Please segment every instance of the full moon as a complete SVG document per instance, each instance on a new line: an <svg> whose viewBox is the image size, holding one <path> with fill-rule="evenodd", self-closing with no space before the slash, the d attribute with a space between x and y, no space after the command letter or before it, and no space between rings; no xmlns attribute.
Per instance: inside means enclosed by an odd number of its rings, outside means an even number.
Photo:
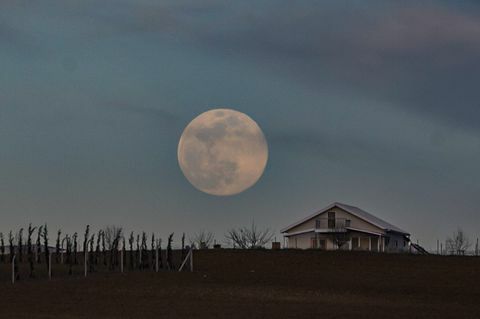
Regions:
<svg viewBox="0 0 480 319"><path fill-rule="evenodd" d="M254 185L263 174L268 158L268 146L264 135L257 123L246 114L230 109L214 109L201 114L190 122L181 136L178 147L178 159L181 170L190 183L199 190L212 195L223 196L238 194Z"/></svg>

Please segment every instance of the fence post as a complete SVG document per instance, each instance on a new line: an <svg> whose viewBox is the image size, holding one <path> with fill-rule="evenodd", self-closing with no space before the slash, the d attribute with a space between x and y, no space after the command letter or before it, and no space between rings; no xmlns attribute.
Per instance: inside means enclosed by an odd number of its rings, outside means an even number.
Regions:
<svg viewBox="0 0 480 319"><path fill-rule="evenodd" d="M50 250L49 254L48 265L48 270L49 280L51 280L52 276L52 261L51 263L52 257L52 253Z"/></svg>
<svg viewBox="0 0 480 319"><path fill-rule="evenodd" d="M13 255L12 262L12 284L16 283L15 282L15 263L16 255Z"/></svg>
<svg viewBox="0 0 480 319"><path fill-rule="evenodd" d="M88 248L86 248L84 254L84 276L86 279L87 275L87 260ZM85 245L85 246L89 246L87 245L89 244Z"/></svg>
<svg viewBox="0 0 480 319"><path fill-rule="evenodd" d="M155 255L155 269L157 273L159 270L159 262L158 249L158 245L156 246Z"/></svg>
<svg viewBox="0 0 480 319"><path fill-rule="evenodd" d="M193 272L193 247L191 247L190 252L190 271Z"/></svg>
<svg viewBox="0 0 480 319"><path fill-rule="evenodd" d="M123 246L122 249L120 251L120 265L121 273L125 272L124 271L124 264L123 259L124 261Z"/></svg>

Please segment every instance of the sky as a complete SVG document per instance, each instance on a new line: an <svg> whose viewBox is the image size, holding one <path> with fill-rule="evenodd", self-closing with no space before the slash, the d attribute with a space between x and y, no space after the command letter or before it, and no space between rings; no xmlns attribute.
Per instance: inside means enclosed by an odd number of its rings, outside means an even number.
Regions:
<svg viewBox="0 0 480 319"><path fill-rule="evenodd" d="M460 226L473 240L480 235L480 6L474 1L250 1L182 0L160 1L142 0L0 1L0 226L0 232L32 224L48 223L51 229L82 232L87 223L95 229L111 224L124 226L126 230L155 232L164 238L171 232L192 234L202 229L213 231L219 243L228 229L252 223L273 229L280 241L280 229L336 201L357 206L410 232L413 240L432 249ZM264 174L255 186L236 196L220 197L205 194L192 187L183 175L177 161L177 145L183 130L198 114L217 107L231 108L247 114L263 129L269 148L269 160Z"/></svg>

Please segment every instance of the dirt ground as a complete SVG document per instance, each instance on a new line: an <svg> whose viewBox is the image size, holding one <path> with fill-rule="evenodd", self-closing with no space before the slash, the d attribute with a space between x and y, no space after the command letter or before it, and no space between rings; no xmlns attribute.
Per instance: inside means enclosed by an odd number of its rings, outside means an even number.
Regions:
<svg viewBox="0 0 480 319"><path fill-rule="evenodd" d="M207 251L196 251L194 256L195 272L177 273L173 272L97 273L85 279L79 274L71 277L61 276L51 281L41 278L21 281L14 285L8 282L8 266L3 264L0 270L0 318L229 318L249 319L254 318L480 318L480 258L374 254L355 252L287 251L269 251L211 250Z"/></svg>

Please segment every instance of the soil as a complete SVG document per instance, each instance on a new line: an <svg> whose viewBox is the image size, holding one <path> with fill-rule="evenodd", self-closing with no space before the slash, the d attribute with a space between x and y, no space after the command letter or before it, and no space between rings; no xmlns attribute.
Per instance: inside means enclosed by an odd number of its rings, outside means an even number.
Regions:
<svg viewBox="0 0 480 319"><path fill-rule="evenodd" d="M194 258L195 271L191 273L139 271L123 273L101 271L83 278L80 265L76 268L73 276L68 276L61 265L54 269L57 275L49 282L38 268L37 279L29 279L24 273L21 280L14 285L9 282L9 265L0 265L0 318L191 318L360 318L480 318L480 258L472 257L422 256L410 255L376 254L356 252L334 252L286 250L277 251L267 250L244 251L240 250L211 250L207 251L195 251Z"/></svg>

